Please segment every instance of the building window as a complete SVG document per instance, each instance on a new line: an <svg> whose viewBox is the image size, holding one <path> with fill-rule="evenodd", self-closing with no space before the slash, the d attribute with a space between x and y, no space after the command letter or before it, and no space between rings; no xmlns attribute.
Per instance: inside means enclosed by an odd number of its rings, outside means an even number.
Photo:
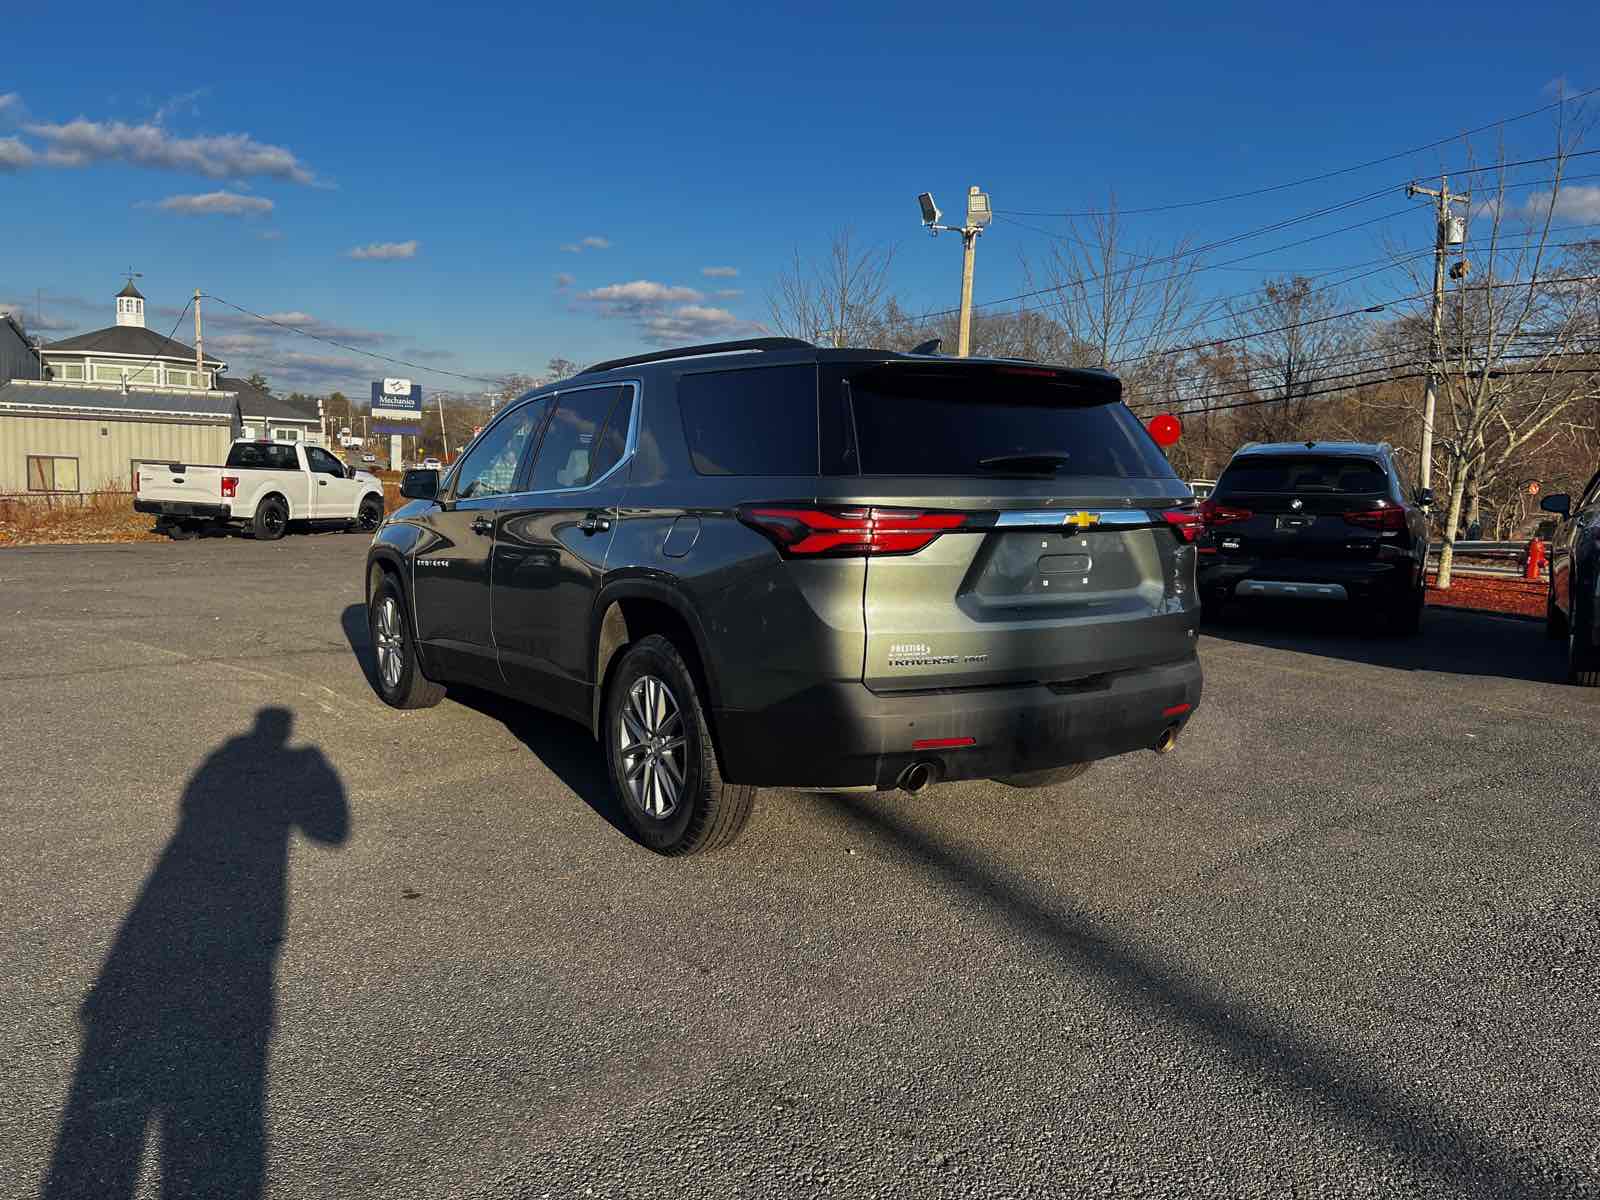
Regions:
<svg viewBox="0 0 1600 1200"><path fill-rule="evenodd" d="M302 431L297 428L289 427L273 427L272 432L273 440L279 442L295 442L300 440Z"/></svg>
<svg viewBox="0 0 1600 1200"><path fill-rule="evenodd" d="M114 383L120 383L122 378L122 370L119 366L112 364L95 363L93 367L93 378L95 382Z"/></svg>
<svg viewBox="0 0 1600 1200"><path fill-rule="evenodd" d="M241 427L240 438L252 440L256 438L257 434L255 426L246 424Z"/></svg>
<svg viewBox="0 0 1600 1200"><path fill-rule="evenodd" d="M194 375L192 371L170 368L165 371L168 386L179 386L188 387L193 386Z"/></svg>
<svg viewBox="0 0 1600 1200"><path fill-rule="evenodd" d="M26 458L28 490L34 492L68 492L75 493L79 491L78 458L41 456L30 455Z"/></svg>
<svg viewBox="0 0 1600 1200"><path fill-rule="evenodd" d="M81 381L85 380L84 364L80 362L62 362L51 364L52 378L63 381Z"/></svg>

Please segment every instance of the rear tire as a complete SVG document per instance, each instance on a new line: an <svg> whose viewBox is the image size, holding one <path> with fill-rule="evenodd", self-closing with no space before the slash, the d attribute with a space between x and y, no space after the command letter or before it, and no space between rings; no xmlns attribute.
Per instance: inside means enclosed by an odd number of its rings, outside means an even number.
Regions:
<svg viewBox="0 0 1600 1200"><path fill-rule="evenodd" d="M659 854L675 856L712 852L732 844L745 827L753 807L755 787L727 783L722 777L704 711L693 677L676 646L666 636L649 635L628 648L617 663L604 699L601 732L613 794L640 841Z"/></svg>
<svg viewBox="0 0 1600 1200"><path fill-rule="evenodd" d="M1575 587L1572 608L1568 622L1568 681L1576 686L1589 687L1600 687L1600 651L1593 645L1589 631L1592 627L1592 618L1579 608Z"/></svg>
<svg viewBox="0 0 1600 1200"><path fill-rule="evenodd" d="M378 496L368 496L362 500L356 520L351 527L352 531L363 532L374 532L382 522L384 511L383 501Z"/></svg>
<svg viewBox="0 0 1600 1200"><path fill-rule="evenodd" d="M446 688L423 675L415 643L412 624L402 591L394 577L385 574L369 600L368 621L374 656L374 687L382 701L397 709L420 709L437 705L446 693Z"/></svg>
<svg viewBox="0 0 1600 1200"><path fill-rule="evenodd" d="M257 505L252 521L252 534L255 539L268 541L280 539L287 530L289 514L287 506L282 500L276 497L267 497Z"/></svg>
<svg viewBox="0 0 1600 1200"><path fill-rule="evenodd" d="M1420 632L1423 612L1426 602L1425 591L1419 590L1405 597L1390 613L1391 628L1395 634L1401 636L1414 636Z"/></svg>
<svg viewBox="0 0 1600 1200"><path fill-rule="evenodd" d="M1010 775L1001 777L995 777L995 781L1007 786L1020 789L1048 788L1064 784L1080 777L1087 772L1092 764L1088 763L1077 763L1063 767Z"/></svg>

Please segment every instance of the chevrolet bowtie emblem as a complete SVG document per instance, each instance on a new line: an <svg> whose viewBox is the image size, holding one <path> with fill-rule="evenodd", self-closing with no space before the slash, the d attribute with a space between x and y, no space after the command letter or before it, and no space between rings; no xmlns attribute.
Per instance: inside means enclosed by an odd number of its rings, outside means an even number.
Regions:
<svg viewBox="0 0 1600 1200"><path fill-rule="evenodd" d="M1062 518L1065 525L1087 528L1098 522L1098 514L1086 511L1081 511Z"/></svg>

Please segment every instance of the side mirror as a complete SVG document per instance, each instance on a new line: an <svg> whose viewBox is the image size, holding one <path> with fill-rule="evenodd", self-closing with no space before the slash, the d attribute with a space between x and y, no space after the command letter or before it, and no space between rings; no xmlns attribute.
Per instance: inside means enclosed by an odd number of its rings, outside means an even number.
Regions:
<svg viewBox="0 0 1600 1200"><path fill-rule="evenodd" d="M1554 493L1544 497L1540 503L1540 508L1544 511L1558 514L1564 519L1570 516L1571 501L1568 493Z"/></svg>
<svg viewBox="0 0 1600 1200"><path fill-rule="evenodd" d="M1418 488L1416 495L1416 502L1419 506L1426 507L1431 507L1435 499L1433 489L1429 488Z"/></svg>
<svg viewBox="0 0 1600 1200"><path fill-rule="evenodd" d="M411 469L404 473L400 487L400 494L407 499L432 500L437 498L439 486L439 471L432 469Z"/></svg>

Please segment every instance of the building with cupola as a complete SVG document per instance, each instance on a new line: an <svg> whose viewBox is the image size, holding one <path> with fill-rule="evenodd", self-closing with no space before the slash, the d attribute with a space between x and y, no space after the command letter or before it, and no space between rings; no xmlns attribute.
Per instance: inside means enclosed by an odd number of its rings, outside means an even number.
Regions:
<svg viewBox="0 0 1600 1200"><path fill-rule="evenodd" d="M45 345L40 350L47 379L59 382L123 385L142 388L212 390L227 363L207 355L197 368L195 348L146 328L146 299L130 279L116 297L115 324Z"/></svg>

